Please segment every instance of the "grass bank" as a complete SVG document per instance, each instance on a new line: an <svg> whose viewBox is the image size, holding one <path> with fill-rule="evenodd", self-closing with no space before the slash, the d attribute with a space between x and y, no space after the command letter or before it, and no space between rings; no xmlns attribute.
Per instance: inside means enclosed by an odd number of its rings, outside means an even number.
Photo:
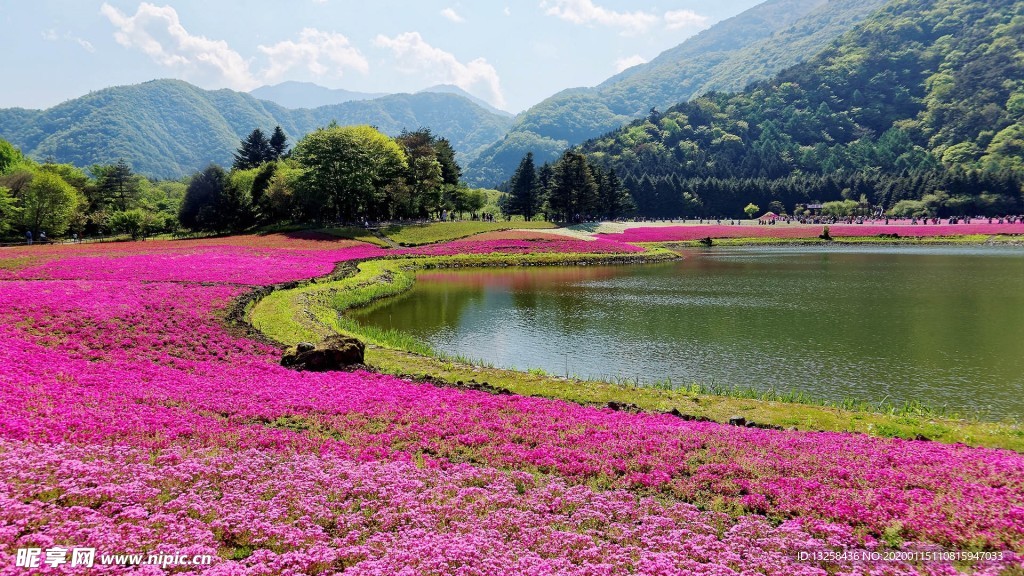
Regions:
<svg viewBox="0 0 1024 576"><path fill-rule="evenodd" d="M381 259L343 265L334 275L286 289L273 291L255 303L243 317L264 336L288 346L303 341L317 341L336 332L357 336L367 342L366 363L383 373L430 380L440 384L562 399L580 404L662 412L675 412L690 417L726 422L735 415L763 425L810 430L856 432L885 437L918 438L1024 451L1024 429L1019 424L983 422L950 417L921 406L898 406L848 402L837 405L820 404L800 394L731 389L711 389L693 384L644 386L622 382L586 381L533 371L525 372L496 368L439 353L404 332L361 327L343 313L407 291L413 284L417 269L499 266L576 265L663 260L676 257L670 250L653 247L646 253L634 255L558 254L503 255L474 255Z"/></svg>

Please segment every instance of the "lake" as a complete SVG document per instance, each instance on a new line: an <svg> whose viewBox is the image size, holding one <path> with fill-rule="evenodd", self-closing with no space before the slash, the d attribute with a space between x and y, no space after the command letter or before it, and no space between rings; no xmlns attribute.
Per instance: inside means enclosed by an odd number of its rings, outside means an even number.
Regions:
<svg viewBox="0 0 1024 576"><path fill-rule="evenodd" d="M1024 250L1017 247L792 247L719 248L689 252L683 261L648 265L421 271L411 292L354 314L357 321L406 331L442 351L517 369L541 368L550 374L646 382L699 383L782 391L796 390L827 400L914 401L986 418L1018 418L1024 414Z"/></svg>

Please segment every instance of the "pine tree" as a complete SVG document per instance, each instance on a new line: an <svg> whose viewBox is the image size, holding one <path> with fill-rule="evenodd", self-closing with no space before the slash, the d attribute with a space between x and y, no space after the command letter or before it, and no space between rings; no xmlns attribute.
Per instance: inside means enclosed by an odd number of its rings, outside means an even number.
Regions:
<svg viewBox="0 0 1024 576"><path fill-rule="evenodd" d="M135 203L141 192L139 177L134 174L129 164L124 159L119 159L117 163L109 166L97 167L98 175L97 187L104 202L112 205L117 211L126 211Z"/></svg>
<svg viewBox="0 0 1024 576"><path fill-rule="evenodd" d="M528 152L519 165L510 182L507 213L522 215L526 221L531 220L538 210L540 205L540 190L532 152Z"/></svg>
<svg viewBox="0 0 1024 576"><path fill-rule="evenodd" d="M549 204L555 214L561 215L563 221L580 221L592 215L596 208L598 193L598 187L591 168L585 156L578 152L568 150L554 166L549 194Z"/></svg>
<svg viewBox="0 0 1024 576"><path fill-rule="evenodd" d="M241 144L234 156L233 168L239 170L246 170L258 167L264 163L273 160L275 156L274 150L261 129L257 128L251 132L247 138L241 141Z"/></svg>
<svg viewBox="0 0 1024 576"><path fill-rule="evenodd" d="M280 126L276 126L269 141L269 145L273 153L273 160L278 160L285 156L287 149L288 141L287 137Z"/></svg>

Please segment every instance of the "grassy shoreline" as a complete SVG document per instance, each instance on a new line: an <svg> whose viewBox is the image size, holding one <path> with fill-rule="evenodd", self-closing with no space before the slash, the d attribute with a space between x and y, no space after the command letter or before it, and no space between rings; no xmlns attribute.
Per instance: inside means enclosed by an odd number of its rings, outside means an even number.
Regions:
<svg viewBox="0 0 1024 576"><path fill-rule="evenodd" d="M672 412L686 417L725 422L736 415L765 426L811 430L866 433L877 436L922 439L1024 451L1024 428L1014 423L978 421L946 417L922 406L883 406L860 403L807 403L811 399L795 394L761 393L750 390L711 390L697 386L643 386L554 376L537 371L524 372L487 366L434 351L403 332L361 327L343 313L403 293L413 286L416 269L510 266L615 264L663 261L679 257L672 250L651 245L647 252L632 255L568 254L553 253L522 255L465 255L373 259L343 264L330 276L259 291L245 303L236 318L254 328L262 336L281 345L293 345L301 341L318 341L333 333L351 334L367 342L366 363L382 373L430 381L439 384L504 393L555 398L581 404L657 412ZM664 243L660 246L689 247L688 243Z"/></svg>

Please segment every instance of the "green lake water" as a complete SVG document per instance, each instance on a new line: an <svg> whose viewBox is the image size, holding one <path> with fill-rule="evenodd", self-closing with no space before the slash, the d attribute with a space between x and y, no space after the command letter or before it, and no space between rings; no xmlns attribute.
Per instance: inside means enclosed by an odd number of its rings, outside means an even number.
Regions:
<svg viewBox="0 0 1024 576"><path fill-rule="evenodd" d="M497 269L422 272L411 292L355 314L358 321L408 331L439 350L518 369L541 368L552 374L619 380L691 382L783 391L798 390L825 400L913 401L992 419L1024 417L1024 250L1014 247L753 248L691 251L683 261L650 265Z"/></svg>

